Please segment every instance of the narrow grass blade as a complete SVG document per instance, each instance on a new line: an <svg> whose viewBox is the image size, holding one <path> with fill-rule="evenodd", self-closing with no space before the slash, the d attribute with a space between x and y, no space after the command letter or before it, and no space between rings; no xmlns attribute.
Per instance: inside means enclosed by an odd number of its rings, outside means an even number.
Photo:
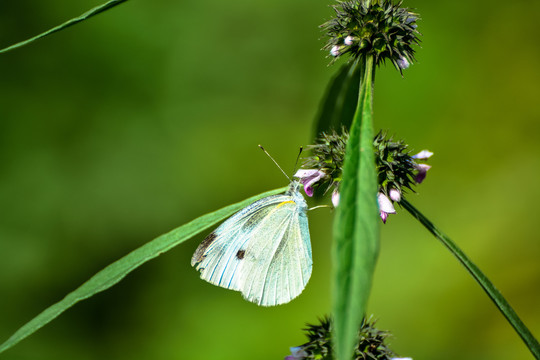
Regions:
<svg viewBox="0 0 540 360"><path fill-rule="evenodd" d="M249 198L241 202L230 205L211 213L202 216L165 234L158 237L135 250L103 269L78 288L69 294L62 300L46 309L15 332L7 341L0 345L0 353L10 348L54 319L69 308L77 303L109 288L116 284L131 272L146 262L154 258L221 221L258 199L286 191L287 186Z"/></svg>
<svg viewBox="0 0 540 360"><path fill-rule="evenodd" d="M519 335L536 359L540 359L540 346L538 341L524 324L507 301L486 276L465 254L450 238L441 231L418 210L406 200L402 199L400 203L408 212L418 220L453 254L479 284L507 320Z"/></svg>
<svg viewBox="0 0 540 360"><path fill-rule="evenodd" d="M352 125L346 151L343 179L340 186L340 203L338 207L334 227L333 258L333 339L337 360L351 360L354 348L358 338L358 331L365 313L379 247L379 226L378 207L376 199L377 189L377 179L373 149L372 103L374 70L373 59L369 56L361 66L365 66L361 82L357 108Z"/></svg>
<svg viewBox="0 0 540 360"><path fill-rule="evenodd" d="M363 67L359 65L358 61L353 61L343 65L329 83L325 94L322 101L322 105L315 121L314 132L313 136L316 138L323 132L327 132L332 129L339 132L342 126L349 129L353 119L358 99L358 95L360 83L360 78Z"/></svg>
<svg viewBox="0 0 540 360"><path fill-rule="evenodd" d="M67 21L62 24L48 30L31 38L15 44L0 50L0 54L7 52L26 45L44 37L59 31L83 21L93 16L105 11L122 3L128 0L111 0L107 2L92 9L77 17Z"/></svg>

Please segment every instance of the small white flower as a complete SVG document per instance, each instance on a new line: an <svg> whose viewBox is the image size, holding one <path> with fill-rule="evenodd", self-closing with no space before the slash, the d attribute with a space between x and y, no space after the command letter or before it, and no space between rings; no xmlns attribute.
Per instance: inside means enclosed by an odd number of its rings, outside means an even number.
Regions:
<svg viewBox="0 0 540 360"><path fill-rule="evenodd" d="M405 69L409 68L410 64L406 57L401 56L400 59L397 60L398 65L400 68L401 69Z"/></svg>
<svg viewBox="0 0 540 360"><path fill-rule="evenodd" d="M377 198L379 210L381 218L385 224L388 216L388 214L395 214L396 212L393 206L391 201L389 200L387 196L382 193L378 193Z"/></svg>
<svg viewBox="0 0 540 360"><path fill-rule="evenodd" d="M424 160L425 160L431 157L434 153L429 151L430 150L423 150L418 153L412 156L413 159Z"/></svg>
<svg viewBox="0 0 540 360"><path fill-rule="evenodd" d="M349 35L350 36L347 36L344 40L344 44L348 46L352 45L353 43L353 37Z"/></svg>
<svg viewBox="0 0 540 360"><path fill-rule="evenodd" d="M331 55L335 57L339 56L340 54L340 47L336 45L335 45L331 48L330 53Z"/></svg>
<svg viewBox="0 0 540 360"><path fill-rule="evenodd" d="M379 210L382 211L387 212L385 213L395 214L396 212L391 202L386 195L382 193L378 193L378 199L377 197L379 208Z"/></svg>
<svg viewBox="0 0 540 360"><path fill-rule="evenodd" d="M337 207L339 203L340 197L340 195L337 187L332 193L331 199L334 206L335 207Z"/></svg>
<svg viewBox="0 0 540 360"><path fill-rule="evenodd" d="M389 195L390 199L396 202L399 202L401 198L401 195L400 191L394 188L392 188L391 190L390 188Z"/></svg>
<svg viewBox="0 0 540 360"><path fill-rule="evenodd" d="M309 355L301 348L303 347L292 347L290 348L291 354L286 357L285 356L285 360L300 360L305 358Z"/></svg>

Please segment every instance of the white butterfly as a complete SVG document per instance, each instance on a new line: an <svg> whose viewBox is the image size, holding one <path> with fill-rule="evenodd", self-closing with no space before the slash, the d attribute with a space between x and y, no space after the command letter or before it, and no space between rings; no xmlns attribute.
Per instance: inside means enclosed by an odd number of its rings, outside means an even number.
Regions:
<svg viewBox="0 0 540 360"><path fill-rule="evenodd" d="M201 272L201 278L213 284L229 289L240 291L245 299L262 306L272 306L287 303L299 295L305 287L311 275L312 269L312 256L307 215L307 205L299 189L299 182L294 179L286 193L266 197L251 204L229 218L213 232L207 236L194 253L190 264Z"/></svg>

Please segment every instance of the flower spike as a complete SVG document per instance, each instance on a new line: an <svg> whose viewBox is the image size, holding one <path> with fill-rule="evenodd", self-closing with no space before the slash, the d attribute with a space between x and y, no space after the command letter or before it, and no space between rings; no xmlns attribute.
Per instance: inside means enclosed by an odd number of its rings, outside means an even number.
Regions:
<svg viewBox="0 0 540 360"><path fill-rule="evenodd" d="M331 343L333 329L331 320L327 317L319 320L320 324L313 325L309 324L304 330L308 338L308 342L298 347L290 347L291 355L286 356L284 360L328 360L334 358L334 350ZM375 322L371 318L367 319L364 318L358 330L357 342L355 348L354 357L350 360L365 360L369 359L376 360L413 360L409 358L398 358L396 354L389 348L386 341L391 333L375 328Z"/></svg>
<svg viewBox="0 0 540 360"><path fill-rule="evenodd" d="M415 60L413 46L419 44L419 33L417 29L417 23L419 16L408 9L401 7L401 2L395 4L390 0L369 1L361 0L348 0L344 1L338 0L334 6L335 16L321 26L329 38L327 43L323 49L329 51L334 58L332 62L343 55L348 54L354 59L373 56L377 65L389 60L400 73L405 69Z"/></svg>
<svg viewBox="0 0 540 360"><path fill-rule="evenodd" d="M377 197L381 219L385 224L389 214L397 213L392 202L400 202L406 190L411 190L415 184L420 184L425 178L430 166L419 162L427 159L434 154L430 151L424 150L413 156L409 155L408 146L402 141L394 141L383 132L379 132L375 137L373 142L379 185ZM304 161L303 166L308 169L299 169L295 175L303 184L306 195L313 196L316 188L324 188L323 194L332 191L331 199L335 208L339 203L339 192L346 146L348 139L348 132L343 128L340 135L336 132L324 133L318 138L316 144L308 147L313 154Z"/></svg>

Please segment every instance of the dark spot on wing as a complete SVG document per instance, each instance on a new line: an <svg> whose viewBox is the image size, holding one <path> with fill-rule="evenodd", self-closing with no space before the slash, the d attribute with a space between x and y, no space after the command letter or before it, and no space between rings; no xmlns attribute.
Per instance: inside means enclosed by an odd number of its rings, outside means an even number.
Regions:
<svg viewBox="0 0 540 360"><path fill-rule="evenodd" d="M212 232L202 241L196 250L192 258L191 263L192 266L195 266L196 264L201 262L204 256L203 255L206 250L215 239L216 239L217 235L213 232Z"/></svg>
<svg viewBox="0 0 540 360"><path fill-rule="evenodd" d="M239 250L236 255L236 258L240 260L242 260L244 258L245 254L245 250Z"/></svg>

